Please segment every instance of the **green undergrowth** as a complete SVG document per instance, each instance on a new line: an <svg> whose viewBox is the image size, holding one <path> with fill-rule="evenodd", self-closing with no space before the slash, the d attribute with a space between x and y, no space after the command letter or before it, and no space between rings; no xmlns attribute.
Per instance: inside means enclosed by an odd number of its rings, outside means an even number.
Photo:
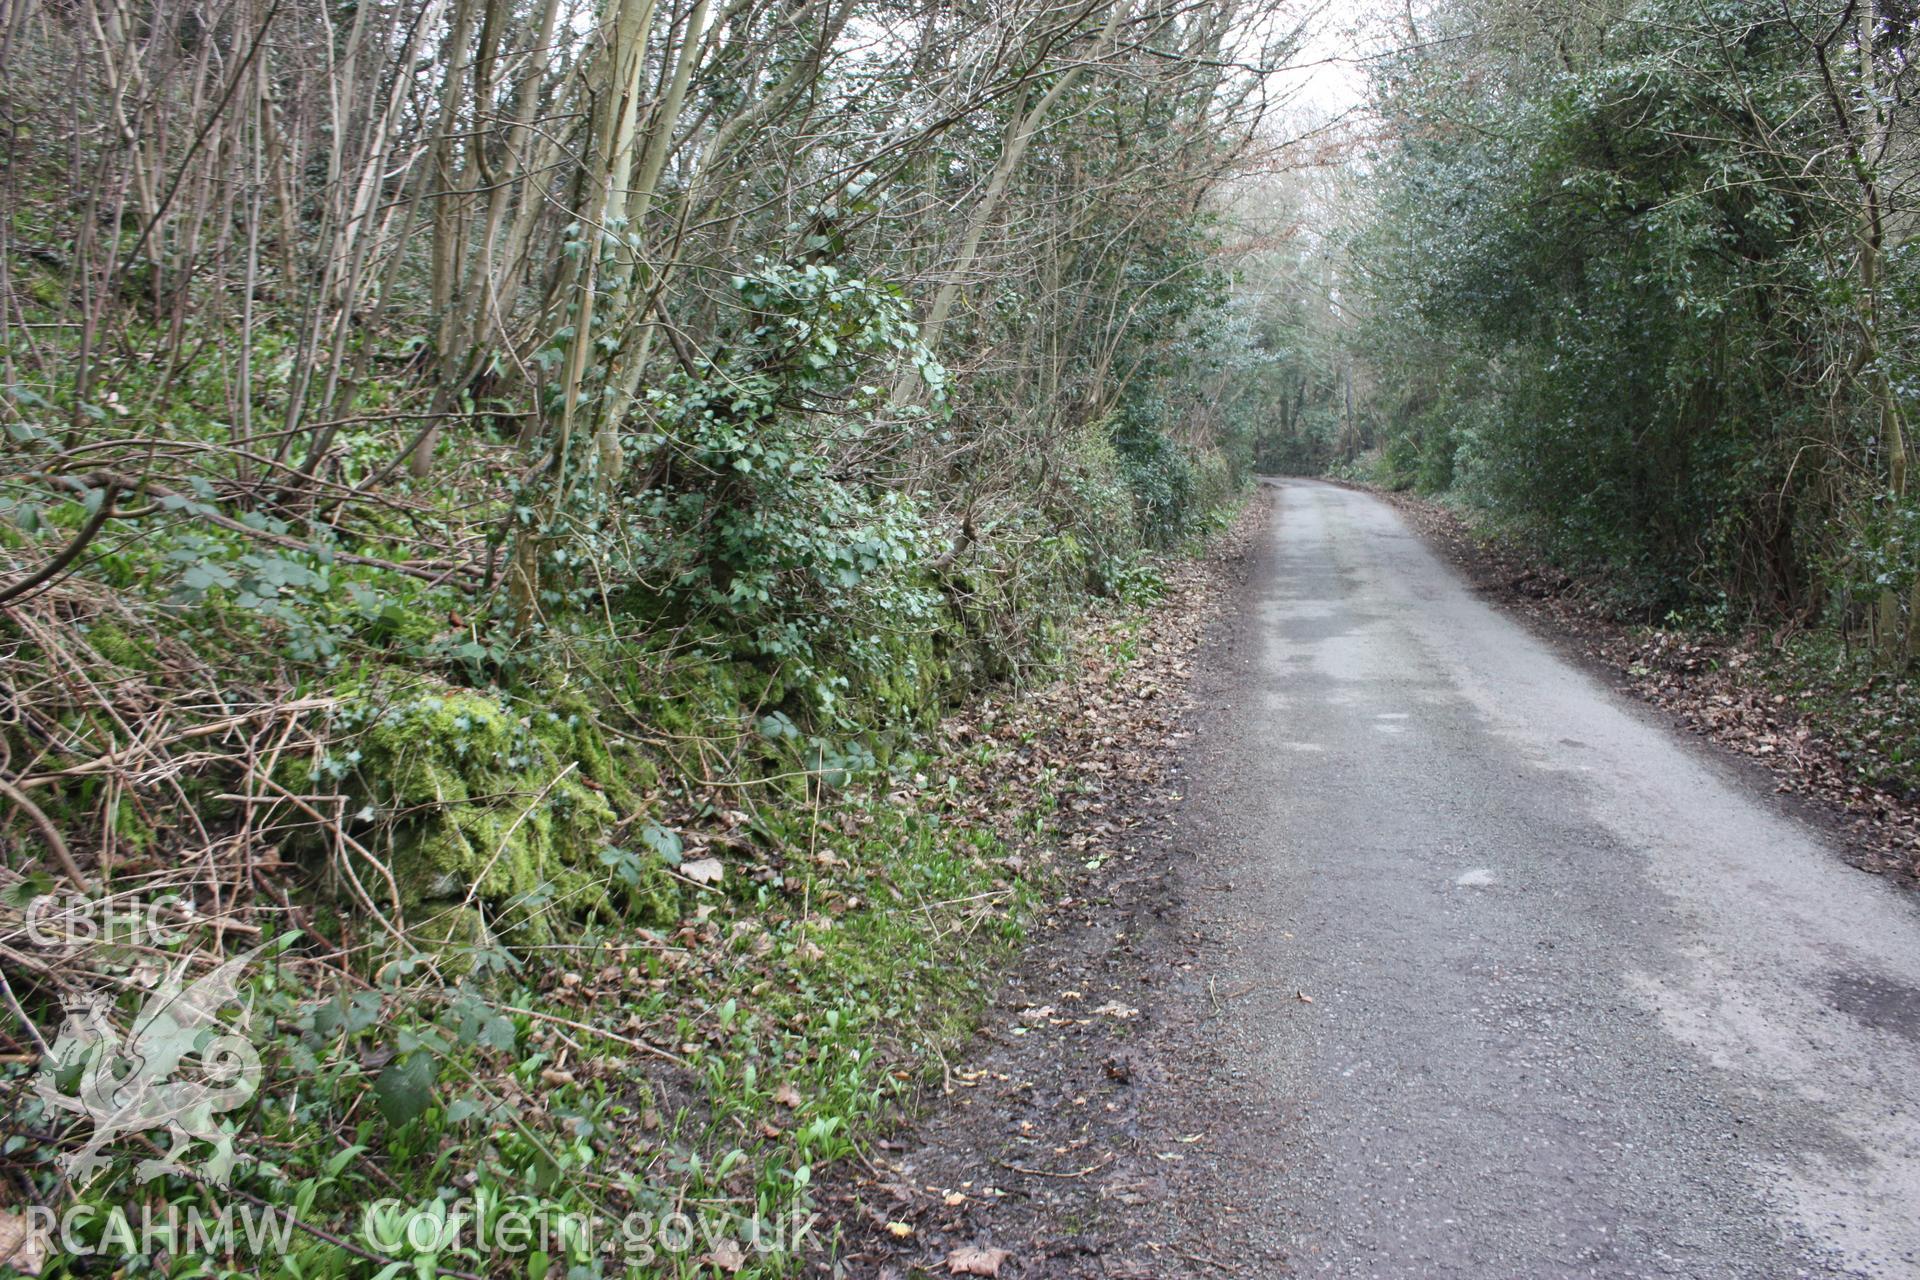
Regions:
<svg viewBox="0 0 1920 1280"><path fill-rule="evenodd" d="M568 494L569 538L500 534L541 556L538 610L521 612L497 575L456 581L421 569L409 528L476 529L457 488L425 488L337 521L232 494L229 475L177 477L114 520L60 599L60 625L8 636L21 669L86 672L103 695L36 702L53 735L4 728L1 747L45 776L37 803L111 890L135 894L191 865L228 877L199 904L238 916L236 931L197 926L129 950L79 955L122 1035L168 978L204 979L217 957L246 959L237 983L264 1075L245 1100L191 1117L181 1165L142 1178L168 1135L154 1126L89 1128L128 1066L35 971L19 973L52 1053L1 1064L15 1117L0 1157L20 1201L66 1214L41 1274L320 1277L789 1275L826 1242L793 1235L811 1221L816 1171L862 1151L965 1037L1046 885L1001 839L1045 832L1050 807L999 789L995 740L944 756L937 724L990 689L1053 679L1089 606L1143 610L1165 590L1150 549L1195 545L1229 518L1228 471L1093 423L1028 496L982 499L952 535L919 495L844 480L769 386L763 405L688 380L664 408L698 424L678 495L650 483L646 452L689 446L637 439L626 479ZM52 490L0 512L0 534L57 545L109 496ZM136 779L93 767L155 708L171 709L164 755ZM0 875L1 910L18 913L56 884L32 848ZM255 1241L210 1240L195 1228L252 1213ZM67 1163L93 1132L105 1134L97 1168ZM209 1024L169 1047L188 1060L208 1050ZM143 1226L158 1217L186 1234L158 1242ZM218 1174L231 1147L232 1187L195 1180ZM196 418L181 428L213 439L224 427ZM41 430L22 445L50 453L58 440Z"/></svg>
<svg viewBox="0 0 1920 1280"><path fill-rule="evenodd" d="M95 1214L73 1229L82 1251L108 1255L119 1274L329 1276L451 1272L570 1276L711 1274L716 1255L749 1276L789 1274L824 1239L804 1233L797 1249L771 1247L811 1219L814 1172L865 1144L970 1028L993 970L1016 947L1035 889L1009 872L996 836L947 819L940 796L963 786L954 764L899 755L895 766L812 786L808 803L764 787L742 795L737 842L701 850L662 827L636 828L626 845L602 844L574 872L610 910L601 917L570 915L563 943L557 897L519 945L471 938L388 958L361 983L320 986L293 959L306 941L290 934L271 941L248 975L252 1034L266 1067L253 1102L230 1116L239 1163L229 1192L170 1177L136 1186L132 1166L150 1153L131 1143L73 1200ZM274 1205L300 1219L286 1245L229 1257L192 1245L141 1257L123 1217L140 1213L242 1213L255 1204ZM404 734L362 757L362 768L390 765L396 801L435 783L445 763ZM398 724L465 718L471 751L507 746L511 737L469 698L451 698ZM544 1248L481 1240L489 1228L461 1214L543 1225L554 1237ZM528 856L555 854L578 823L529 840ZM50 1148L34 1174L46 1203L60 1202ZM44 1275L84 1274L99 1263L55 1255ZM722 870L715 882L681 873L713 849ZM31 1128L60 1120L28 1097L22 1119ZM471 803L451 807L463 834L479 829ZM696 1234L678 1249L678 1214ZM20 1088L26 1065L7 1068Z"/></svg>
<svg viewBox="0 0 1920 1280"><path fill-rule="evenodd" d="M1910 801L1920 798L1920 685L1890 672L1830 630L1796 633L1778 648L1767 647L1762 674L1770 688L1788 700L1803 722L1831 741L1838 756L1859 781Z"/></svg>
<svg viewBox="0 0 1920 1280"><path fill-rule="evenodd" d="M466 685L367 657L333 675L308 748L283 752L266 786L286 798L284 854L302 869L291 913L268 915L243 983L265 1075L252 1099L216 1119L237 1157L230 1190L198 1184L209 1145L191 1142L185 1169L140 1182L139 1163L155 1154L137 1135L115 1134L105 1168L69 1182L56 1162L86 1131L79 1123L58 1143L32 1138L73 1122L32 1090L37 1062L5 1067L21 1121L7 1148L38 1203L70 1210L72 1251L56 1247L43 1275L124 1274L317 1277L470 1275L597 1276L790 1275L827 1243L812 1226L817 1172L869 1144L971 1031L994 973L1017 949L1045 875L1003 846L1000 832L1045 833L1052 800L1035 809L996 784L998 738L943 756L930 727L999 672L1048 679L1091 583L1136 614L1160 598L1165 583L1151 559L1100 562L1067 535L948 593L937 628L875 633L825 709L777 668L724 641L582 645L509 687ZM167 641L102 616L88 640L132 671L160 664ZM123 984L122 1021L134 1020L157 956L94 957ZM189 1233L222 1216L263 1236L228 1249ZM213 941L201 930L167 940L157 958L203 957ZM208 783L198 792L209 824L238 811ZM141 1226L156 1215L189 1234L159 1248ZM7 893L13 911L48 884L30 876ZM1001 629L1016 617L1028 631L1018 652ZM84 1063L72 1062L61 1088L79 1090ZM299 825L321 805L341 823ZM1196 524L1196 542L1227 517Z"/></svg>

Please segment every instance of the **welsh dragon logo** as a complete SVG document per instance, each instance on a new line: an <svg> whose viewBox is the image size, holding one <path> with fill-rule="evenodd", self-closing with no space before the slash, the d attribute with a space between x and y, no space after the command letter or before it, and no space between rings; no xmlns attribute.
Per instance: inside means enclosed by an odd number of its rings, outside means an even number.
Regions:
<svg viewBox="0 0 1920 1280"><path fill-rule="evenodd" d="M75 1183L83 1183L111 1162L104 1149L120 1138L165 1127L172 1145L161 1158L140 1161L135 1176L142 1183L167 1173L192 1176L216 1186L226 1186L234 1164L233 1135L222 1128L215 1116L243 1104L257 1089L262 1069L257 1049L244 1033L250 1009L241 999L240 977L259 949L230 959L190 984L184 982L187 962L183 960L150 991L126 1034L121 1036L108 1018L109 1000L104 994L72 1005L33 1088L48 1108L83 1115L92 1121L92 1133L84 1146L63 1156L63 1168ZM212 1146L212 1154L193 1167L184 1158L195 1140ZM219 1020L222 1009L240 1006L231 1026Z"/></svg>

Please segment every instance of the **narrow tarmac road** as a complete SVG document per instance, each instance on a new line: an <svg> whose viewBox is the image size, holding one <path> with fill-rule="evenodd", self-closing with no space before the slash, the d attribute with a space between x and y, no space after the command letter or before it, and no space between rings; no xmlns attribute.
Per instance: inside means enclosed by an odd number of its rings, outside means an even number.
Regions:
<svg viewBox="0 0 1920 1280"><path fill-rule="evenodd" d="M1239 663L1190 757L1190 804L1212 845L1206 862L1234 883L1219 921L1235 940L1216 987L1251 991L1217 1027L1229 1043L1210 1093L1242 1099L1216 1158L1243 1204L1268 1206L1296 1273L1359 1277L1920 1277L1920 902L1848 866L1750 777L1600 683L1481 599L1380 500L1329 485L1281 481L1263 563L1247 590Z"/></svg>

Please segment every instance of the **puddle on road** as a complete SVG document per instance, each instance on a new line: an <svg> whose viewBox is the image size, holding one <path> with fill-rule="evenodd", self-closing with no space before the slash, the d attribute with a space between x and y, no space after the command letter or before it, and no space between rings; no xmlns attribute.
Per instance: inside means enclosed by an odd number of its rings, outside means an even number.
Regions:
<svg viewBox="0 0 1920 1280"><path fill-rule="evenodd" d="M1911 1041L1920 1042L1920 989L1896 980L1877 975L1854 972L1835 972L1826 983L1827 998L1831 1006L1873 1029L1888 1031Z"/></svg>

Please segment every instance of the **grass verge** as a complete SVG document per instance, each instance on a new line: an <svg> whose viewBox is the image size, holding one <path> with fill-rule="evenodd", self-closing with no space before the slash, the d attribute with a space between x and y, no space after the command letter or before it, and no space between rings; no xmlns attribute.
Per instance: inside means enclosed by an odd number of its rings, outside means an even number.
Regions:
<svg viewBox="0 0 1920 1280"><path fill-rule="evenodd" d="M101 917L101 899L62 904L43 878L11 876L0 909L0 942L27 971L84 965L105 1005L69 1008L37 1053L4 1064L10 1115L0 1253L27 1275L324 1276L785 1276L828 1247L812 1210L819 1171L860 1153L921 1088L941 1080L947 1051L967 1036L994 975L1016 951L1057 871L1045 851L1054 809L1106 785L1045 745L1054 726L1012 690L997 691L880 756L769 751L757 780L718 778L685 764L636 777L625 798L591 774L615 767L547 746L586 806L612 794L610 839L594 848L584 913L524 892L518 910L565 927L451 933L435 948L375 940L371 921L335 920L309 900L251 918L153 912L153 896L120 883L125 919ZM1137 565L1091 632L1102 681L1121 684L1164 588L1163 566ZM474 711L435 705L434 734L495 735L518 762L545 758ZM497 862L534 809L559 791L507 800L477 850ZM408 771L398 754L379 765L389 782Z"/></svg>

